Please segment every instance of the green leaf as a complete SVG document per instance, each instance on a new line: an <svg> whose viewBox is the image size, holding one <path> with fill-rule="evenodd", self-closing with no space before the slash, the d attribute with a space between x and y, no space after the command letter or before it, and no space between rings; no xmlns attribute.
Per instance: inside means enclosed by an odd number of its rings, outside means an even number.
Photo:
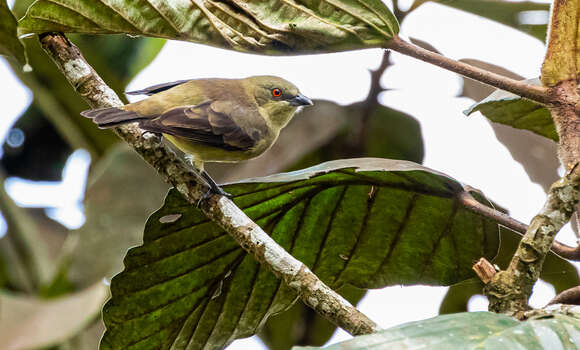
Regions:
<svg viewBox="0 0 580 350"><path fill-rule="evenodd" d="M520 96L501 90L497 90L480 102L476 103L464 112L467 116L475 112L479 111L491 121L511 126L515 128L528 130L557 142L558 136L549 111L543 106L522 98ZM534 85L541 85L538 78L525 80L528 83Z"/></svg>
<svg viewBox="0 0 580 350"><path fill-rule="evenodd" d="M21 65L26 64L26 59L24 47L17 36L17 21L7 4L6 0L0 0L0 55L3 55L16 58Z"/></svg>
<svg viewBox="0 0 580 350"><path fill-rule="evenodd" d="M37 349L56 345L72 337L80 331L98 315L102 306L108 295L107 287L100 282L80 292L49 300L45 300L25 295L0 293L0 343L3 349Z"/></svg>
<svg viewBox="0 0 580 350"><path fill-rule="evenodd" d="M557 154L557 144L552 140L533 133L522 131L506 125L491 122L490 123L497 138L509 151L513 159L519 162L524 168L530 179L541 186L546 193L553 182L559 179L557 171L560 164ZM482 100L495 91L492 87L467 78L463 78L463 90L461 95L472 99L478 102ZM522 77L502 67L482 61L474 59L460 59L462 61L480 68L517 80L522 80Z"/></svg>
<svg viewBox="0 0 580 350"><path fill-rule="evenodd" d="M372 158L331 161L304 170L253 179L225 186L226 190L235 196L234 201L284 248L307 265L326 283L336 289L347 283L362 288L377 288L397 284L449 285L474 276L471 267L473 261L483 256L493 258L499 245L497 224L463 208L455 197L465 191L460 183L442 174L411 162ZM146 349L173 346L173 349L223 347L235 339L253 335L269 316L285 310L295 302L296 295L250 256L229 236L183 199L176 190L170 190L163 207L151 216L146 225L143 245L130 250L125 259L125 270L113 278L111 285L112 297L103 311L107 331L101 345L103 349L125 348Z"/></svg>
<svg viewBox="0 0 580 350"><path fill-rule="evenodd" d="M523 322L504 315L486 312L475 312L440 316L422 321L409 323L369 335L359 336L353 339L327 347L324 350L389 349L431 349L435 350L458 349L550 349L576 350L580 341L580 318L578 314L565 314L556 312ZM312 347L295 347L296 350L317 349Z"/></svg>
<svg viewBox="0 0 580 350"><path fill-rule="evenodd" d="M155 1L148 0L137 2L124 0L113 3L101 0L38 0L29 9L26 15L19 23L19 34L25 34L55 31L96 34L109 33L121 33L157 37L201 43L231 49L269 54L282 54L339 51L372 47L384 47L399 30L395 17L380 0L361 1L357 0L290 1L276 0L235 0L226 2L177 0Z"/></svg>
<svg viewBox="0 0 580 350"><path fill-rule="evenodd" d="M319 315L311 308L302 303L295 303L291 308L284 312L269 319L262 330L259 334L260 339L263 341L269 350L285 350L290 349L295 345L302 345L321 346L327 342L332 336L338 327ZM342 296L349 301L352 305L356 305L366 293L366 291L349 285L345 285L337 292Z"/></svg>
<svg viewBox="0 0 580 350"><path fill-rule="evenodd" d="M368 137L366 137L366 147L365 154L374 157L408 160L419 163L423 162L424 152L424 148L420 124L415 118L408 114L386 106L379 105L369 118L367 127L370 131Z"/></svg>
<svg viewBox="0 0 580 350"><path fill-rule="evenodd" d="M546 40L547 23L549 16L550 4L527 1L515 2L500 0L433 0L433 1L495 21L504 24L533 36L542 41ZM522 24L517 16L525 11L546 11L546 24Z"/></svg>

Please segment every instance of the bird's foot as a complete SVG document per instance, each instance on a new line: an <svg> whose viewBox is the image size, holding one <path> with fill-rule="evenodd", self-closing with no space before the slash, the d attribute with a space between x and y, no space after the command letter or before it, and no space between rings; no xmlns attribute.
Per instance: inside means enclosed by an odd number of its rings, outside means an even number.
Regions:
<svg viewBox="0 0 580 350"><path fill-rule="evenodd" d="M216 188L212 188L211 187L210 192L212 192L215 194L221 195L226 197L230 199L231 199L234 197L233 195L229 193L224 191L221 187L217 186Z"/></svg>
<svg viewBox="0 0 580 350"><path fill-rule="evenodd" d="M213 195L219 195L224 196L232 200L233 196L233 195L227 192L226 192L218 186L214 187L210 187L201 197L197 202L196 207L200 207L201 203L206 200Z"/></svg>
<svg viewBox="0 0 580 350"><path fill-rule="evenodd" d="M210 188L210 192L227 197L230 199L234 197L230 194L224 191L211 177L207 172L203 171L202 170L201 174L208 184Z"/></svg>

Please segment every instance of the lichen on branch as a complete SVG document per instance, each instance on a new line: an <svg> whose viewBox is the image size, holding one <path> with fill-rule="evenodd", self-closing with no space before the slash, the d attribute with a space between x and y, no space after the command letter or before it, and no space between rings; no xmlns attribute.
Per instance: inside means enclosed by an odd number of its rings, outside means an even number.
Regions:
<svg viewBox="0 0 580 350"><path fill-rule="evenodd" d="M490 311L513 314L517 314L529 309L528 302L533 286L538 279L546 256L551 248L556 234L570 219L576 208L580 194L580 165L576 165L566 176L552 185L546 203L540 212L533 219L519 245L513 257L507 270L497 272L486 286L484 291L490 302L489 307Z"/></svg>

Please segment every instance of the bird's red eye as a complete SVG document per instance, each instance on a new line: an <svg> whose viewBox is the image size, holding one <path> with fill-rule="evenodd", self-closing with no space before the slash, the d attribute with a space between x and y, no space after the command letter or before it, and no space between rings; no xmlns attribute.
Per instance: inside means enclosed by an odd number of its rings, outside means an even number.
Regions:
<svg viewBox="0 0 580 350"><path fill-rule="evenodd" d="M282 95L282 91L278 88L274 88L273 90L272 88L272 96L275 97L280 97Z"/></svg>

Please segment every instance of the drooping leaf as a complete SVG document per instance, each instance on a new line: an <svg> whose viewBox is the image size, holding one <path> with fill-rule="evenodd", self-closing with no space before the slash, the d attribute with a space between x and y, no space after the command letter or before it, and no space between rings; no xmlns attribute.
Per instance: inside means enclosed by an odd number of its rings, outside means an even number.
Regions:
<svg viewBox="0 0 580 350"><path fill-rule="evenodd" d="M491 125L498 140L506 146L513 158L523 166L532 182L538 183L547 192L552 183L556 181L559 177L557 170L560 164L557 154L557 145L554 141L530 132L525 132L509 126L497 123L491 122ZM463 89L461 95L472 99L478 102L493 93L493 88L489 86L467 78L463 78ZM515 79L522 80L522 77L502 67L475 59L462 59L462 61L483 69Z"/></svg>
<svg viewBox="0 0 580 350"><path fill-rule="evenodd" d="M448 285L474 276L471 270L472 262L482 256L494 257L498 244L497 224L464 209L455 198L465 190L458 182L442 174L411 162L371 158L329 162L300 171L274 175L225 186L226 190L235 196L234 201L282 246L307 265L325 282L335 289L346 283L362 288L377 288L395 284L415 284ZM125 259L125 270L113 278L111 285L112 297L104 309L104 319L107 329L102 344L103 349L123 348L130 344L136 349L170 347L174 349L195 348L219 348L238 338L253 335L268 317L289 307L296 299L296 295L240 248L236 242L172 190L167 196L164 206L150 217L146 225L143 245L130 250Z"/></svg>
<svg viewBox="0 0 580 350"><path fill-rule="evenodd" d="M504 315L486 312L473 312L439 316L431 319L409 323L369 335L359 336L347 341L326 347L327 350L390 349L431 349L435 350L454 349L553 349L576 350L580 341L580 314L567 314L555 312L523 322ZM295 347L296 350L312 350L318 348L310 347Z"/></svg>
<svg viewBox="0 0 580 350"><path fill-rule="evenodd" d="M35 297L9 294L5 293L0 294L0 343L3 349L36 349L56 345L72 337L97 316L108 295L107 287L100 282L80 292L64 296L56 299L44 300Z"/></svg>
<svg viewBox="0 0 580 350"><path fill-rule="evenodd" d="M17 21L7 4L6 0L0 0L0 55L3 55L13 57L22 65L26 63L26 59L24 47L17 36Z"/></svg>
<svg viewBox="0 0 580 350"><path fill-rule="evenodd" d="M286 1L278 0L260 1L256 0L208 1L170 0L161 2L148 0L137 3L129 1L120 2L77 0L39 0L34 3L19 24L19 33L23 34L56 31L97 34L108 33L120 33L150 36L201 43L224 48L270 54L290 54L337 51L384 46L398 31L398 24L394 16L380 0L362 1L358 0Z"/></svg>
<svg viewBox="0 0 580 350"><path fill-rule="evenodd" d="M431 0L460 10L475 14L506 25L531 35L542 41L546 40L547 25L549 17L550 4L530 1L520 1L516 2L500 0ZM533 24L526 24L522 19L521 15L525 16L526 14L534 16L540 16L545 15L545 23Z"/></svg>
<svg viewBox="0 0 580 350"><path fill-rule="evenodd" d="M265 343L269 350L287 350L296 345L302 345L321 346L327 342L332 336L337 328L334 324L319 315L311 308L302 303L296 303L289 309L282 313L269 318L259 335L260 339ZM362 298L366 294L366 290L361 289L348 285L344 285L341 289L337 291L341 296L345 297L352 305L356 305Z"/></svg>
<svg viewBox="0 0 580 350"><path fill-rule="evenodd" d="M476 103L464 112L467 116L477 111L480 112L491 121L511 126L515 128L528 130L557 142L558 136L553 122L548 109L543 106L522 98L512 93L501 90L497 90L480 102ZM538 78L525 80L528 84L541 85Z"/></svg>

